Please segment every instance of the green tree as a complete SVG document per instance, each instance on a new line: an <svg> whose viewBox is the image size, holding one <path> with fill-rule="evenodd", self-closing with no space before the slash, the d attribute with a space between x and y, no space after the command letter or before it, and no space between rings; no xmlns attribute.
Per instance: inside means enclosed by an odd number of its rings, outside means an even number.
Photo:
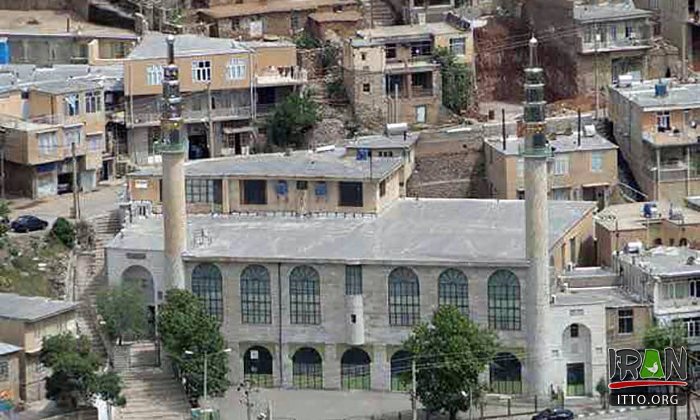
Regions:
<svg viewBox="0 0 700 420"><path fill-rule="evenodd" d="M292 147L299 148L305 144L305 134L314 127L320 119L318 104L306 94L292 93L281 104L277 105L272 116L269 120L267 126L267 133L268 139L271 143L281 147Z"/></svg>
<svg viewBox="0 0 700 420"><path fill-rule="evenodd" d="M497 343L495 335L490 331L483 329L463 315L455 306L442 306L434 313L432 323L423 323L415 327L411 336L404 342L404 346L411 354L415 355L417 368L417 395L422 404L431 412L442 411L449 413L450 420L456 419L457 412L469 409L470 396L473 403L480 399L482 392L478 377L495 355Z"/></svg>
<svg viewBox="0 0 700 420"><path fill-rule="evenodd" d="M231 384L227 377L228 371L228 356L223 352L225 345L218 320L209 314L197 296L186 290L173 289L166 292L166 303L161 306L158 318L159 331L165 349L187 380L191 387L191 391L197 396L203 395L203 376L204 355L208 354L207 385L209 395L218 396L223 395ZM191 356L185 353L192 352Z"/></svg>
<svg viewBox="0 0 700 420"><path fill-rule="evenodd" d="M75 241L75 230L72 224L66 219L62 217L56 219L50 233L57 239L67 247L69 248L73 248Z"/></svg>
<svg viewBox="0 0 700 420"><path fill-rule="evenodd" d="M8 202L3 199L0 203L0 237L5 236L9 227L9 223L4 223L3 221L9 221L9 217L11 212L9 206Z"/></svg>
<svg viewBox="0 0 700 420"><path fill-rule="evenodd" d="M121 394L121 379L113 372L99 373L102 361L91 349L89 341L85 336L76 337L69 332L44 338L40 355L40 362L51 370L52 374L47 378L46 383L47 398L55 401L60 405L70 408L75 408L82 405L89 405L97 395L113 405L122 406L126 404L126 400Z"/></svg>
<svg viewBox="0 0 700 420"><path fill-rule="evenodd" d="M669 325L656 324L646 329L644 334L643 341L644 347L648 349L657 349L663 357L664 349L668 347L679 349L688 345L686 334L686 330L682 323L673 323Z"/></svg>
<svg viewBox="0 0 700 420"><path fill-rule="evenodd" d="M437 48L434 54L434 58L441 66L442 89L443 105L452 111L458 114L468 109L473 100L473 79L472 70L467 64L457 61L455 55L447 48Z"/></svg>
<svg viewBox="0 0 700 420"><path fill-rule="evenodd" d="M148 318L145 299L141 290L133 286L122 285L104 292L97 297L97 309L104 322L103 326L106 332L112 340L117 340L120 346L125 336L134 339L141 337L147 332L148 324Z"/></svg>

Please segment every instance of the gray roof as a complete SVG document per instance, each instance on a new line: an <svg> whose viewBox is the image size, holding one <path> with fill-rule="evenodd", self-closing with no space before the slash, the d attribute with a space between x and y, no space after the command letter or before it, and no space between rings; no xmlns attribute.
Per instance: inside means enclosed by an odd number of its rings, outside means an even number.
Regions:
<svg viewBox="0 0 700 420"><path fill-rule="evenodd" d="M37 68L32 65L2 65L0 69L0 91L6 91L24 88L31 88L52 93L61 93L98 88L100 81L106 91L123 91L123 66L119 65L101 66L79 65L56 65L44 68Z"/></svg>
<svg viewBox="0 0 700 420"><path fill-rule="evenodd" d="M336 153L322 153L294 152L289 156L279 153L217 158L188 161L185 165L186 177L216 177L229 176L275 178L289 178L298 179L311 178L361 180L370 178L370 160L341 159ZM403 162L398 158L371 159L371 178L381 180L395 171ZM151 167L129 174L133 177L154 176L160 176L162 172L162 167Z"/></svg>
<svg viewBox="0 0 700 420"><path fill-rule="evenodd" d="M363 46L379 44L386 42L392 42L398 40L403 40L422 39L437 35L443 35L464 33L465 31L456 28L446 22L434 22L421 25L402 25L380 26L370 29L364 29L357 32L358 38L351 39L354 46Z"/></svg>
<svg viewBox="0 0 700 420"><path fill-rule="evenodd" d="M648 273L655 276L666 277L700 276L700 252L686 247L668 247L660 246L655 248L645 251L640 255L621 254L619 258L631 264L634 259L634 264L641 268ZM690 257L694 257L695 264L687 264Z"/></svg>
<svg viewBox="0 0 700 420"><path fill-rule="evenodd" d="M33 322L65 312L72 310L77 308L77 304L71 302L55 300L51 300L43 297L36 297L22 296L11 293L0 293L0 318L20 320Z"/></svg>
<svg viewBox="0 0 700 420"><path fill-rule="evenodd" d="M102 89L104 87L104 83L102 83L98 80L82 78L69 78L62 80L55 80L33 84L32 88L38 91L45 92L52 94L61 94L81 91Z"/></svg>
<svg viewBox="0 0 700 420"><path fill-rule="evenodd" d="M14 345L2 342L0 342L0 356L1 356L17 352L22 350L22 348Z"/></svg>
<svg viewBox="0 0 700 420"><path fill-rule="evenodd" d="M345 147L349 149L365 148L372 149L395 148L403 148L407 149L413 146L419 137L418 133L408 133L406 138L404 139L403 135L385 136L387 135L373 135L361 137L347 143Z"/></svg>
<svg viewBox="0 0 700 420"><path fill-rule="evenodd" d="M271 217L238 215L220 216L189 216L188 223L190 246L184 257L209 260L226 259L246 261L307 261L330 262L437 264L462 264L508 266L526 265L525 243L524 200L439 199L400 199L377 216L356 218L315 216L307 218L276 216ZM151 218L142 220L127 228L110 242L106 248L140 251L163 251L162 218ZM582 202L550 201L550 247L594 208L594 203ZM194 235L199 235L203 229L211 239L206 246L194 247Z"/></svg>
<svg viewBox="0 0 700 420"><path fill-rule="evenodd" d="M624 20L632 18L644 18L653 16L653 12L637 8L632 0L625 0L618 3L610 3L599 5L574 5L574 19L583 22L607 21L614 20Z"/></svg>
<svg viewBox="0 0 700 420"><path fill-rule="evenodd" d="M554 148L554 153L565 153L581 151L591 151L617 149L617 146L600 135L596 133L595 135L589 137L582 133L581 138L581 146L578 145L578 137L576 133L568 135L560 134L556 135L556 140L550 140L550 146ZM504 153L502 139L491 138L487 140L487 144L492 147L494 151L508 155L520 155L524 138L509 137L506 141L506 148Z"/></svg>
<svg viewBox="0 0 700 420"><path fill-rule="evenodd" d="M633 103L646 110L653 111L657 109L678 109L695 108L700 107L700 84L681 84L671 80L666 79L662 81L667 84L667 94L664 96L656 96L655 86L659 82L654 80L634 84L630 87L614 87L613 89L622 95L626 97Z"/></svg>
<svg viewBox="0 0 700 420"><path fill-rule="evenodd" d="M232 39L222 38L213 38L196 35L186 34L182 35L175 35L175 56L188 56L229 53L241 53L250 51L243 44ZM167 46L166 41L167 35L152 32L144 36L139 44L134 48L129 56L130 59L161 59L167 57Z"/></svg>
<svg viewBox="0 0 700 420"><path fill-rule="evenodd" d="M605 307L619 307L642 306L648 306L649 304L643 303L635 300L621 291L619 287L611 286L605 287L598 287L574 289L570 289L566 292L556 294L556 302L553 306L573 306L598 305L605 305Z"/></svg>

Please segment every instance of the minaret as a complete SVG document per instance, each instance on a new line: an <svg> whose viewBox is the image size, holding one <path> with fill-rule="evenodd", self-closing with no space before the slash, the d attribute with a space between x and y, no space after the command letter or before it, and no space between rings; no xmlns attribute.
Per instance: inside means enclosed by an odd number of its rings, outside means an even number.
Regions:
<svg viewBox="0 0 700 420"><path fill-rule="evenodd" d="M162 156L162 166L163 170L162 181L165 267L164 289L185 288L184 269L182 258L182 254L186 247L187 221L186 214L184 165L185 161L185 143L182 138L181 100L178 75L179 71L174 59L174 36L170 35L167 38L168 63L163 69L163 89L164 109L161 119L161 142L160 149Z"/></svg>
<svg viewBox="0 0 700 420"><path fill-rule="evenodd" d="M525 134L523 155L525 166L525 199L526 251L530 266L526 288L526 306L527 362L528 368L527 382L530 395L549 396L551 379L549 372L551 363L547 332L548 312L550 293L549 285L548 202L548 182L547 159L551 153L546 137L545 124L544 74L537 62L537 41L534 37L529 41L530 57L529 67L525 69L525 95L524 112Z"/></svg>

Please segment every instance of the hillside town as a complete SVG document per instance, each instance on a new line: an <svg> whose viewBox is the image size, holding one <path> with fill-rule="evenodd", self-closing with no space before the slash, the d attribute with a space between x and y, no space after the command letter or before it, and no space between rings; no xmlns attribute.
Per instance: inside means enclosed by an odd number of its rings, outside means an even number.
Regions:
<svg viewBox="0 0 700 420"><path fill-rule="evenodd" d="M0 420L286 420L659 419L700 419L700 0L0 0Z"/></svg>

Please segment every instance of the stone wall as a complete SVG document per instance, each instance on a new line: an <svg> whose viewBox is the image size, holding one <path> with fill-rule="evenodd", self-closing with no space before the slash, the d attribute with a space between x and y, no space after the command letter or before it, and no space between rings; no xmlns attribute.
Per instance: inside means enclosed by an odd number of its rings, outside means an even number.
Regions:
<svg viewBox="0 0 700 420"><path fill-rule="evenodd" d="M70 2L66 0L0 0L0 9L13 10L39 10L43 9L48 10L65 10L68 6Z"/></svg>

